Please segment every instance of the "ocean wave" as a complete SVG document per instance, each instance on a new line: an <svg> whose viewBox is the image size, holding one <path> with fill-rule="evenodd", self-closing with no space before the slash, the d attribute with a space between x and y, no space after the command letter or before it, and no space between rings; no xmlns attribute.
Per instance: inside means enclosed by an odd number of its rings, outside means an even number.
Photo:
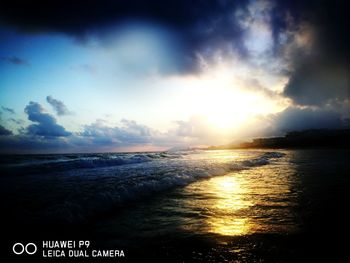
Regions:
<svg viewBox="0 0 350 263"><path fill-rule="evenodd" d="M227 174L232 172L266 165L284 156L282 152L240 152L244 158L238 158L235 152L210 152L203 151L191 152L177 152L139 153L95 154L63 155L39 156L22 156L20 160L15 160L15 167L23 176L20 181L22 187L19 195L16 191L12 196L19 199L13 203L23 203L21 199L30 200L35 206L28 205L18 210L28 215L28 219L59 222L81 222L124 206L131 201L141 200L146 197L178 187L185 186L198 180ZM4 179L18 183L15 176L9 176ZM7 189L18 189L13 186ZM228 154L222 159L222 154Z"/></svg>
<svg viewBox="0 0 350 263"><path fill-rule="evenodd" d="M287 154L280 152L266 152L259 157L254 159L243 161L243 164L248 167L252 167L264 165L269 164L271 159L281 158L285 156Z"/></svg>
<svg viewBox="0 0 350 263"><path fill-rule="evenodd" d="M263 158L271 159L274 158L281 158L285 156L287 154L280 152L267 152L263 154L262 157Z"/></svg>
<svg viewBox="0 0 350 263"><path fill-rule="evenodd" d="M119 167L118 171L111 174L112 170L103 171L109 175L105 177L96 175L97 169L86 171L85 178L91 178L88 182L84 182L84 187L73 195L67 196L63 202L55 204L46 211L46 215L56 219L72 222L88 219L93 215L113 210L122 206L131 201L139 200L152 195L158 193L181 186L185 186L198 180L227 174L232 172L256 167L269 164L271 159L283 157L285 154L277 152L267 152L257 157L248 160L220 163L216 163L209 160L193 161L184 160L182 161L170 159L164 160L130 168Z"/></svg>
<svg viewBox="0 0 350 263"><path fill-rule="evenodd" d="M18 174L30 174L50 172L48 173L71 170L74 169L95 168L99 168L132 164L135 164L153 161L157 159L168 158L180 158L184 155L179 152L174 152L170 153L166 152L155 152L153 153L112 153L90 154L78 154L56 155L46 155L16 156L8 161L4 162L0 165L0 170L11 175Z"/></svg>

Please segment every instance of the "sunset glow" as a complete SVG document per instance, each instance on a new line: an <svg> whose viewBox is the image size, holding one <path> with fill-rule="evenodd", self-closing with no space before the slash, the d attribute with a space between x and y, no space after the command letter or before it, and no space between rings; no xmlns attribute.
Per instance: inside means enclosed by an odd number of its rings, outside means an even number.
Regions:
<svg viewBox="0 0 350 263"><path fill-rule="evenodd" d="M181 7L181 3L176 4L182 16L181 23L172 16L151 16L142 4L141 11L146 16L116 14L109 21L101 22L99 16L91 18L80 25L68 25L64 28L57 28L55 24L43 25L33 16L33 27L9 20L13 27L4 25L0 28L1 41L0 68L2 78L0 103L1 107L1 131L6 137L0 138L3 151L34 152L136 151L194 147L227 144L239 140L247 140L261 136L279 136L294 130L325 128L344 128L349 117L348 72L344 57L329 51L320 28L311 21L299 20L287 12L281 11L278 24L274 15L280 4L270 0L256 0L232 5L225 3L217 3L222 15L203 6L204 17L181 12L193 9ZM68 23L76 21L74 13ZM38 26L36 35L31 31ZM340 49L344 42L338 41Z"/></svg>

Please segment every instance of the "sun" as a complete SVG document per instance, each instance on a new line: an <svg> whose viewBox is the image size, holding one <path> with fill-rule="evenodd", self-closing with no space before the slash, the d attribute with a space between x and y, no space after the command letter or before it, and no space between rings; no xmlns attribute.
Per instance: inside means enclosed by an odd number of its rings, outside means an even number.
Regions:
<svg viewBox="0 0 350 263"><path fill-rule="evenodd" d="M206 75L193 80L189 80L191 83L191 89L188 90L184 96L183 107L186 107L187 112L197 115L205 117L213 128L227 130L241 126L255 116L264 113L273 111L274 104L272 104L265 97L258 93L250 91L238 83L235 83L225 72L219 76Z"/></svg>
<svg viewBox="0 0 350 263"><path fill-rule="evenodd" d="M217 131L221 134L225 133L229 135L241 128L247 127L259 117L279 112L286 108L288 104L279 94L285 84L285 78L273 78L237 60L232 62L221 62L217 64L209 65L200 74L181 76L173 76L167 79L168 81L176 91L176 95L169 98L170 105L176 105L174 112L181 119L190 119L194 116L198 116L206 120L211 130Z"/></svg>
<svg viewBox="0 0 350 263"><path fill-rule="evenodd" d="M254 110L253 107L249 107L250 102L252 98L248 95L234 89L230 89L226 87L220 87L216 89L211 91L204 95L203 100L207 101L207 107L203 109L203 113L207 118L209 123L215 127L223 129L233 128L239 126L243 123L248 119L249 119L250 115L259 110Z"/></svg>

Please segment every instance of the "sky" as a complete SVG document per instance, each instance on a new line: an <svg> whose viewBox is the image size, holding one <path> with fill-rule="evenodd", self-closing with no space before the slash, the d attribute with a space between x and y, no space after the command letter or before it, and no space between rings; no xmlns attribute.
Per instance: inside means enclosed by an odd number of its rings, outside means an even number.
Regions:
<svg viewBox="0 0 350 263"><path fill-rule="evenodd" d="M292 1L260 0L176 1L142 0L121 1L113 0L65 1L32 1L4 0L0 12L0 153L52 153L75 152L150 151L226 144L266 136L280 136L291 131L310 129L333 129L350 128L350 74L348 5L346 0Z"/></svg>

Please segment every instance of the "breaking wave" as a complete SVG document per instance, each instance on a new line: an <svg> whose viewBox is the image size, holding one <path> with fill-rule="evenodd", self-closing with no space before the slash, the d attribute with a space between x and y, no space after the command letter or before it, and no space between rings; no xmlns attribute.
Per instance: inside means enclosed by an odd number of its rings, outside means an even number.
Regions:
<svg viewBox="0 0 350 263"><path fill-rule="evenodd" d="M0 167L3 170L13 174L24 172L25 174L38 172L42 173L46 171L53 172L84 168L100 168L104 167L143 163L162 158L181 158L182 154L176 152L172 153L162 152L158 153L112 153L90 154L45 155L28 155L7 157L8 160L2 160L2 163Z"/></svg>
<svg viewBox="0 0 350 263"><path fill-rule="evenodd" d="M228 158L223 161L219 158L215 159L212 153L206 154L196 154L196 152L165 152L161 153L139 153L107 154L63 155L30 158L12 164L12 168L41 172L36 176L30 176L30 185L39 188L32 193L28 193L33 199L42 197L44 192L49 186L52 192L45 192L47 199L42 201L43 205L37 210L29 206L27 213L32 213L32 218L37 218L70 222L79 222L103 212L112 211L130 201L135 200L179 186L184 186L197 180L226 174L232 172L256 167L269 164L273 160L282 157L286 154L279 152L261 152L242 160L238 160L234 158ZM51 170L50 176L45 176L43 181L42 174L47 174L46 170ZM41 203L40 199L32 203ZM24 181L27 176L23 176Z"/></svg>

